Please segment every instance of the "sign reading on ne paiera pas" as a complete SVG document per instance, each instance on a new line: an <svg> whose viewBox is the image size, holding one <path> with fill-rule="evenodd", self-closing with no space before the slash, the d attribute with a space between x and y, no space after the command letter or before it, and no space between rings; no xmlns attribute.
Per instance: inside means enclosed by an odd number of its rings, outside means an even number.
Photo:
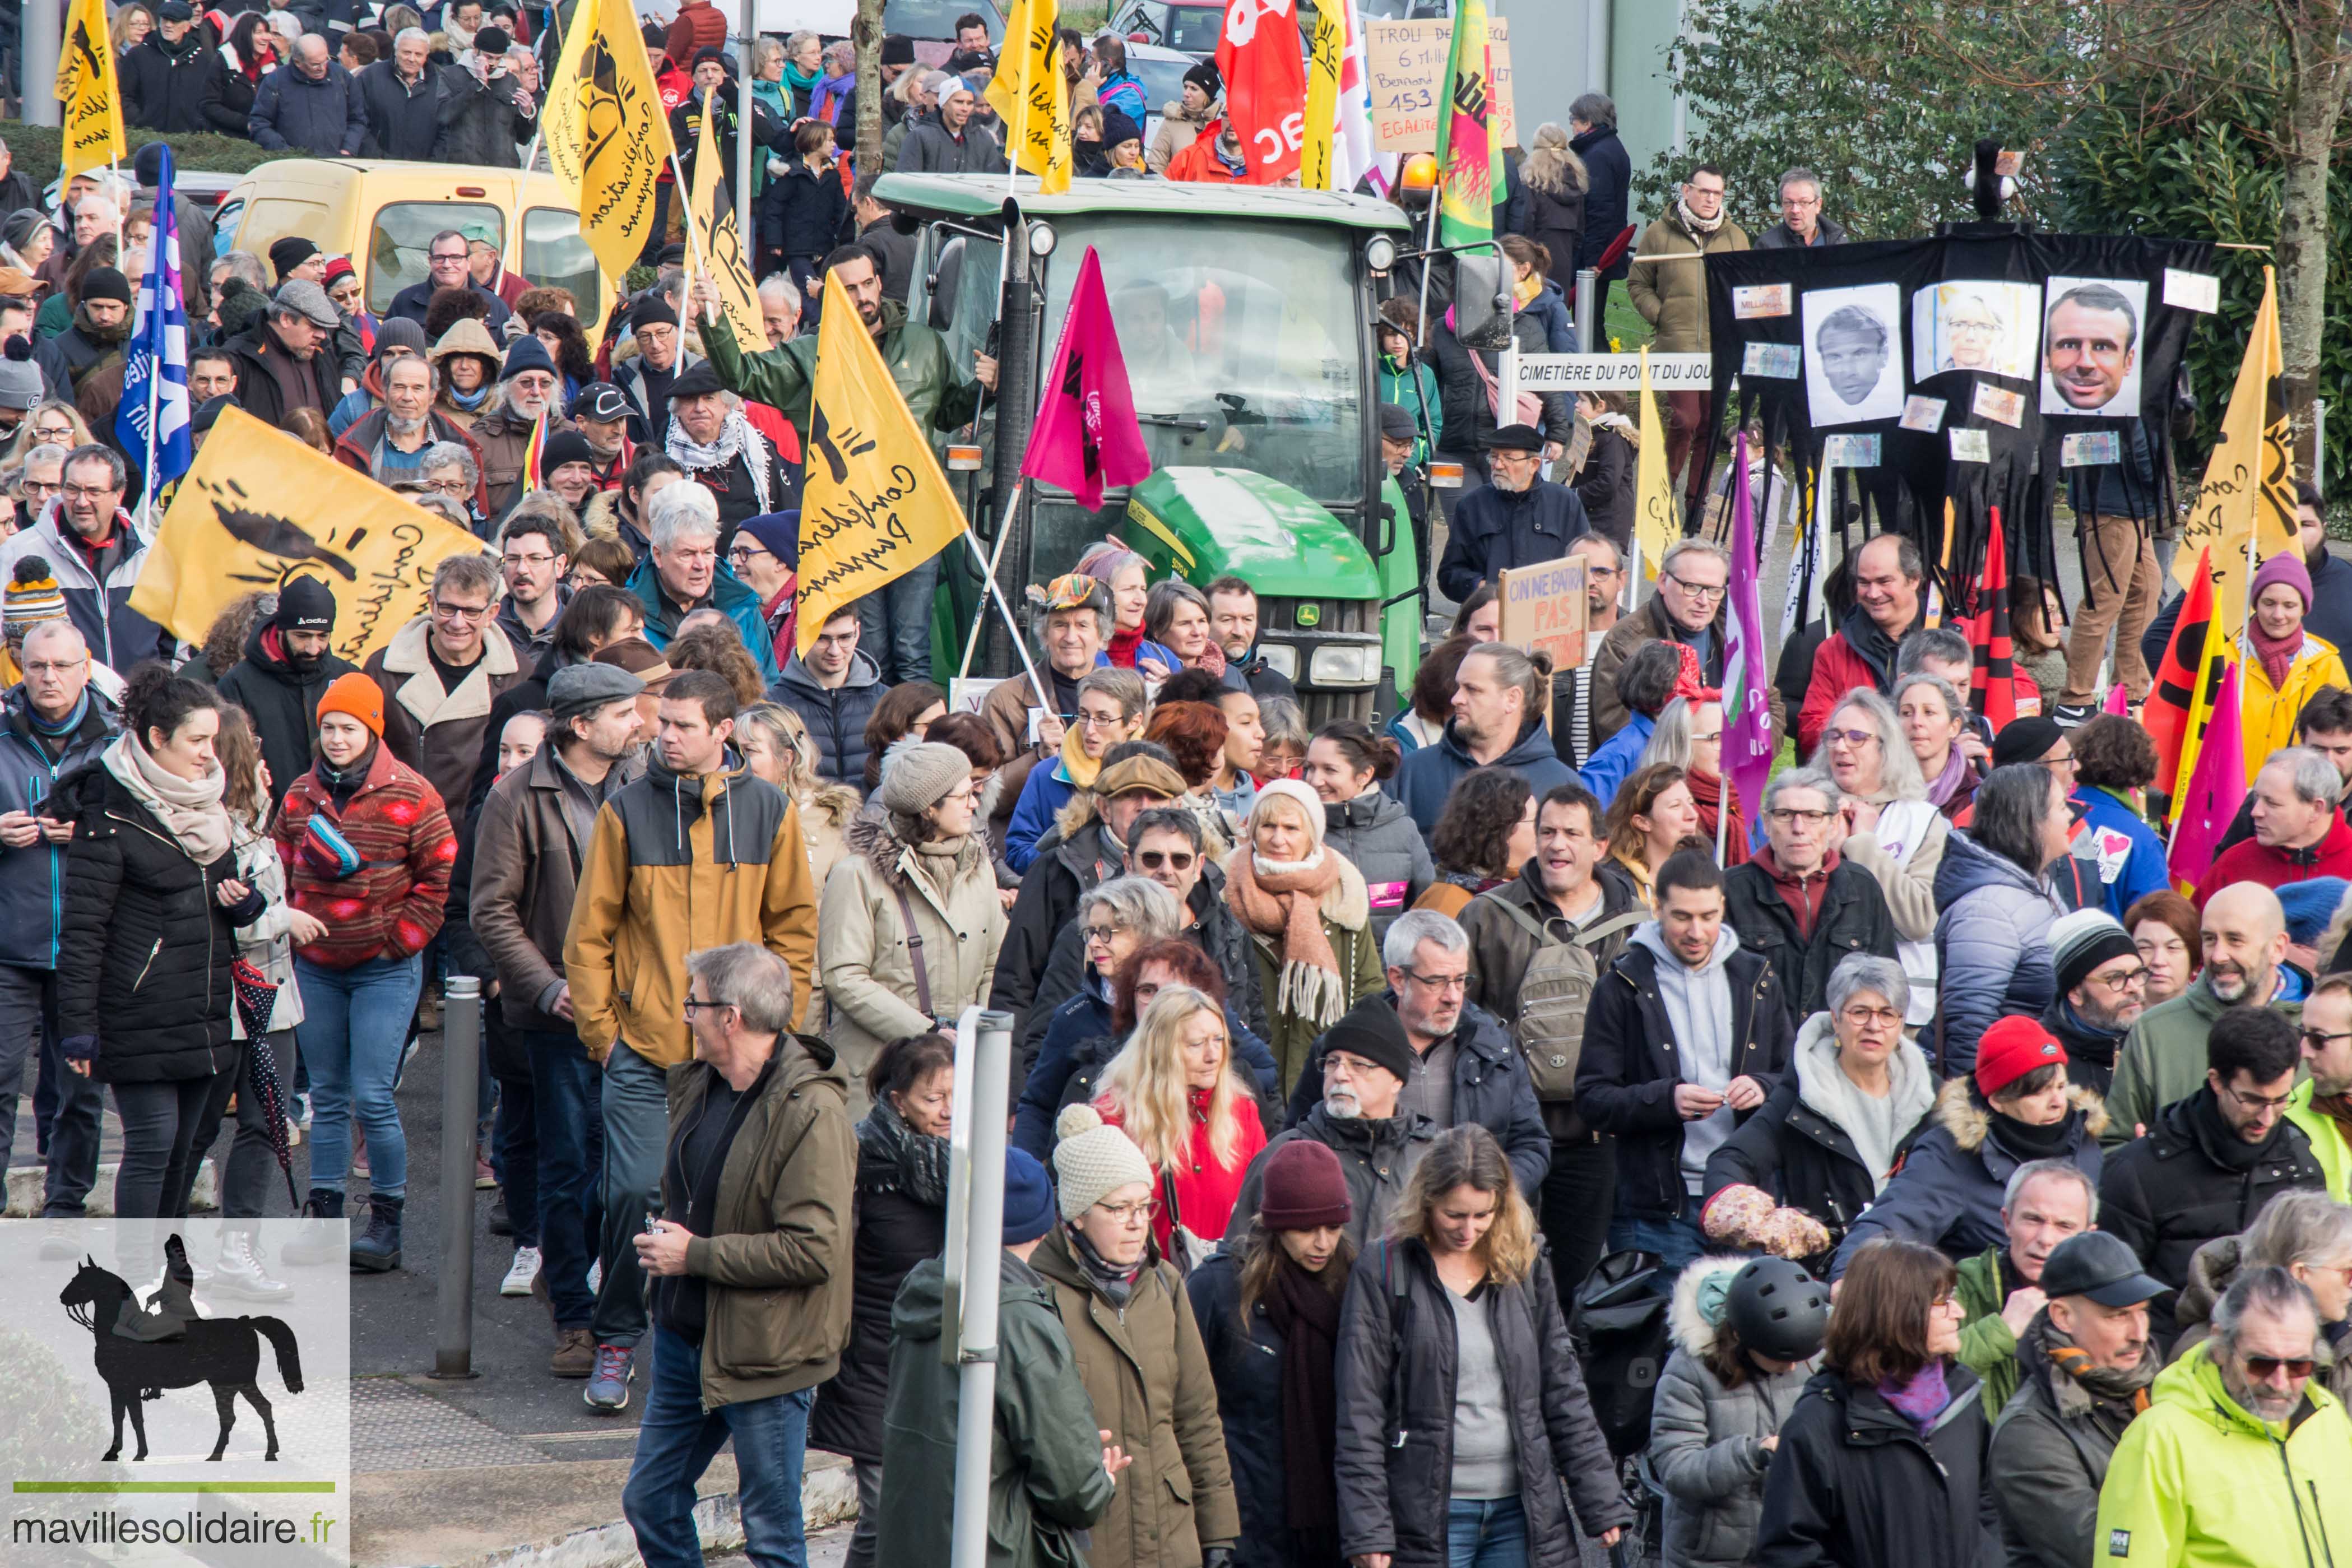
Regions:
<svg viewBox="0 0 2352 1568"><path fill-rule="evenodd" d="M1584 662L1588 619L1586 568L1581 557L1569 557L1521 568L1505 568L1499 574L1500 640L1532 653L1540 649L1550 656L1555 671L1576 668Z"/></svg>

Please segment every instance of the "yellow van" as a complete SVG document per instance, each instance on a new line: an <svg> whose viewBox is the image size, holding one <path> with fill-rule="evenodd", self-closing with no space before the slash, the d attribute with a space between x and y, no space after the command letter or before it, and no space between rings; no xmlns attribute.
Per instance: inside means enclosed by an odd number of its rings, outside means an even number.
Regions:
<svg viewBox="0 0 2352 1568"><path fill-rule="evenodd" d="M349 255L361 270L367 309L383 313L404 288L426 279L428 245L434 233L481 226L508 251L509 265L532 283L568 289L577 302L582 326L593 332L614 290L580 232L577 211L552 174L494 168L380 160L290 158L259 164L235 185L215 213L215 254L242 250L265 258L270 243L291 235L309 238L329 255ZM520 246L509 246L519 227Z"/></svg>

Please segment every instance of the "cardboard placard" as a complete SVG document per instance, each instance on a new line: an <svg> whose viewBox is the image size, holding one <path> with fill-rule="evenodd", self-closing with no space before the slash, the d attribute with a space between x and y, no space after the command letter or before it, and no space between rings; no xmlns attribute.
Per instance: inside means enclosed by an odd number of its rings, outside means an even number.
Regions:
<svg viewBox="0 0 2352 1568"><path fill-rule="evenodd" d="M1585 564L1581 557L1568 557L1527 567L1504 569L1497 579L1500 640L1530 652L1540 649L1550 654L1555 672L1580 667L1585 660L1588 608Z"/></svg>
<svg viewBox="0 0 2352 1568"><path fill-rule="evenodd" d="M1367 19L1365 29L1375 146L1382 153L1434 153L1438 118L1446 95L1445 75L1449 62L1452 26L1449 20L1386 21ZM1492 91L1505 146L1517 146L1507 19L1493 16L1487 27L1492 52Z"/></svg>

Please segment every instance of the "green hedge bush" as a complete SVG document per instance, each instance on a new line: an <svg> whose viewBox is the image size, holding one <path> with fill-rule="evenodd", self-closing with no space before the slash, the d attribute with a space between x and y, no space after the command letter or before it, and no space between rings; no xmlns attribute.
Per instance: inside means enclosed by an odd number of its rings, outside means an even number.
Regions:
<svg viewBox="0 0 2352 1568"><path fill-rule="evenodd" d="M270 152L246 139L205 133L164 135L135 128L127 132L132 150L152 142L169 141L180 168L240 174L285 153ZM36 126L17 121L0 121L0 137L9 148L15 166L40 184L53 176L59 166L63 133L58 128Z"/></svg>

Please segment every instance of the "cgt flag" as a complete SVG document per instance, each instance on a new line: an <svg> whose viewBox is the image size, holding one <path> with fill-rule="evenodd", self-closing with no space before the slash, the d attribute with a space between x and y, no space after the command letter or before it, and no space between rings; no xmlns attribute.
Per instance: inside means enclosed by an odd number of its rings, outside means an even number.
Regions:
<svg viewBox="0 0 2352 1568"><path fill-rule="evenodd" d="M2214 584L2210 565L2211 545L2200 551L2172 636L2158 668L2140 721L2154 742L2158 760L2153 786L2172 796L2184 774L2183 759L2195 751L2189 741L2192 715L2210 710L2226 660L2226 643L2217 647L2210 640Z"/></svg>
<svg viewBox="0 0 2352 1568"><path fill-rule="evenodd" d="M1274 184L1298 169L1305 133L1307 80L1294 0L1234 0L1227 9L1214 60L1225 85L1228 119L1241 143L1246 170L1244 184Z"/></svg>
<svg viewBox="0 0 2352 1568"><path fill-rule="evenodd" d="M1060 67L1056 37L1059 22L1057 0L1018 0L1005 24L1003 51L984 94L1005 125L1008 154L1016 168L1037 176L1043 195L1067 191L1073 174L1073 144L1068 85Z"/></svg>
<svg viewBox="0 0 2352 1568"><path fill-rule="evenodd" d="M149 504L165 484L185 473L193 458L190 399L187 383L188 324L183 301L179 244L173 201L175 172L169 145L160 147L157 197L153 211L151 255L140 284L134 322L127 348L123 385L114 424L115 441L144 467Z"/></svg>
<svg viewBox="0 0 2352 1568"><path fill-rule="evenodd" d="M1990 510L1989 540L1972 612L1966 625L1973 653L1970 684L1971 704L1996 731L2016 719L2012 634L2005 542L1998 507Z"/></svg>
<svg viewBox="0 0 2352 1568"><path fill-rule="evenodd" d="M1635 500L1636 513L1634 542L1640 570L1648 580L1655 580L1664 554L1681 535L1680 514L1673 491L1665 455L1666 440L1648 369L1649 350L1642 348Z"/></svg>
<svg viewBox="0 0 2352 1568"><path fill-rule="evenodd" d="M447 555L483 552L481 541L239 409L223 411L166 510L129 605L184 641L199 644L224 608L257 588L275 592L297 575L313 577L331 592L338 605L332 652L357 665L425 609L432 570Z"/></svg>
<svg viewBox="0 0 2352 1568"><path fill-rule="evenodd" d="M2298 545L2298 532L2292 427L2283 403L2273 405L2273 390L2282 371L2280 324L2274 270L2265 267L2265 290L2205 475L2188 515L2173 565L2174 580L2187 590L2193 562L2205 562L2213 584L2215 618L2225 640L2233 642L2243 631L2249 590L2249 549L2260 560Z"/></svg>
<svg viewBox="0 0 2352 1568"><path fill-rule="evenodd" d="M609 276L618 279L635 265L651 235L656 180L675 148L630 0L583 0L548 87L542 140L560 181L575 197L583 237Z"/></svg>
<svg viewBox="0 0 2352 1568"><path fill-rule="evenodd" d="M832 614L930 560L965 531L966 524L924 431L919 426L838 276L828 272L824 284L801 513L796 651L804 654Z"/></svg>
<svg viewBox="0 0 2352 1568"><path fill-rule="evenodd" d="M756 347L767 343L764 321L749 261L745 255L732 204L725 198L710 93L706 91L692 183L689 220L694 225L701 262L717 289L723 310L739 343Z"/></svg>
<svg viewBox="0 0 2352 1568"><path fill-rule="evenodd" d="M1764 638L1759 580L1760 552L1757 547L1753 501L1748 481L1748 440L1744 431L1737 436L1731 573L1723 676L1721 768L1737 791L1743 819L1757 821L1763 791L1771 773L1776 746L1770 729L1771 666ZM1728 815L1719 814L1719 829Z"/></svg>
<svg viewBox="0 0 2352 1568"><path fill-rule="evenodd" d="M1105 485L1129 486L1149 476L1153 465L1142 437L1096 250L1089 245L1082 259L1053 365L1021 468L1022 474L1067 489L1088 511L1101 508Z"/></svg>
<svg viewBox="0 0 2352 1568"><path fill-rule="evenodd" d="M93 167L113 163L126 156L128 145L121 111L118 62L111 45L104 0L72 0L65 20L65 33L54 87L62 115L61 180L65 180Z"/></svg>

